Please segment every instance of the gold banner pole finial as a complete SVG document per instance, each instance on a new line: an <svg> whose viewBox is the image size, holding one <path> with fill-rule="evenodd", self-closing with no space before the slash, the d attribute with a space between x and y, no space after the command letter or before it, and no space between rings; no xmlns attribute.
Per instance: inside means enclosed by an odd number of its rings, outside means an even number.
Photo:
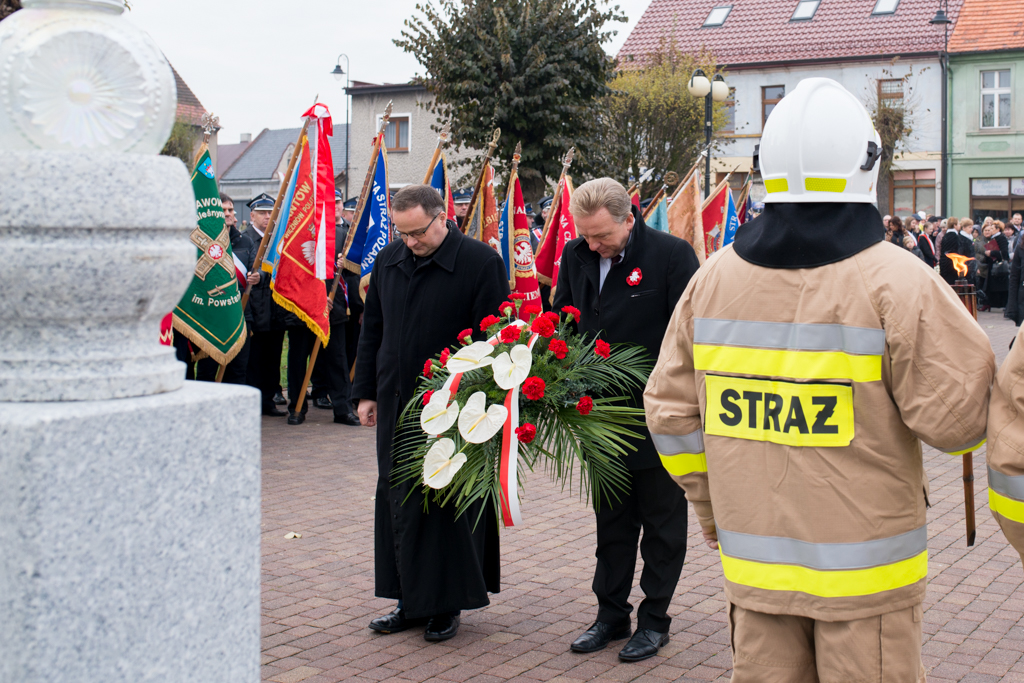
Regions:
<svg viewBox="0 0 1024 683"><path fill-rule="evenodd" d="M434 170L443 148L450 134L450 120L444 123L439 133L438 140L422 184L426 185L430 183Z"/></svg>
<svg viewBox="0 0 1024 683"><path fill-rule="evenodd" d="M516 174L518 169L519 164L521 160L521 141L517 143L514 151L512 164L511 171L512 174Z"/></svg>

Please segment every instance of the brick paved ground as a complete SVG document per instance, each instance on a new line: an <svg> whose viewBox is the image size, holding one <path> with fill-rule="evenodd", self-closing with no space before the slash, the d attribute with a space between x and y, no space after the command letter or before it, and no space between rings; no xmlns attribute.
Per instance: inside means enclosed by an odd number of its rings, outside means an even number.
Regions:
<svg viewBox="0 0 1024 683"><path fill-rule="evenodd" d="M617 662L617 646L588 656L568 652L569 643L593 621L597 604L589 586L593 571L594 517L570 492L562 492L538 474L530 477L523 503L525 526L502 534L503 586L486 609L465 613L458 637L445 643L427 644L420 629L384 637L365 628L370 618L391 611L394 602L373 598L373 495L376 474L372 430L332 424L328 411L311 409L311 419L302 427L288 427L282 418L263 418L263 678L277 683L398 680L568 682L596 679L612 681L729 680L731 663L719 561L699 540L698 527L691 521L687 559L672 607L671 643L656 657L634 665ZM924 653L930 681L1024 681L1024 578L1019 557L1009 548L988 511L983 452L975 455L979 530L976 546L968 552L964 540L960 461L928 449L925 454L931 484L929 589L926 603ZM1000 362L1016 329L998 313L981 315ZM287 532L302 533L302 539L285 540Z"/></svg>

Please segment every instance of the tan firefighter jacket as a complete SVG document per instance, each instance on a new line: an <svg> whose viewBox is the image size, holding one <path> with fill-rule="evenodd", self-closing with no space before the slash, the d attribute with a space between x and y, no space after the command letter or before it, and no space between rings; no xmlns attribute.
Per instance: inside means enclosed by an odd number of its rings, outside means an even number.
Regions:
<svg viewBox="0 0 1024 683"><path fill-rule="evenodd" d="M1022 328L1018 334L1012 349L1000 368L993 388L989 410L988 431L990 438L987 446L989 507L1007 538L1024 560L1024 380L1024 345Z"/></svg>
<svg viewBox="0 0 1024 683"><path fill-rule="evenodd" d="M987 337L948 285L912 253L883 241L838 262L813 268L783 269L754 266L730 248L725 248L696 273L677 306L645 393L647 422L665 468L684 489L704 529L717 531L727 599L745 609L834 621L861 619L918 604L924 599L927 568L926 488L920 440L953 456L975 448L984 442L990 385L996 368Z"/></svg>

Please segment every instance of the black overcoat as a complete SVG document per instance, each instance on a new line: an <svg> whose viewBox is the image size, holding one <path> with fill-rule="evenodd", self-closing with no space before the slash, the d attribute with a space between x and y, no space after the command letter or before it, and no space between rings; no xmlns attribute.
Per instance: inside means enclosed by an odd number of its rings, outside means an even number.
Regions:
<svg viewBox="0 0 1024 683"><path fill-rule="evenodd" d="M229 227L229 235L233 254L237 256L248 272L252 269L256 253L256 247L252 242L248 232L240 233L235 226ZM251 330L253 320L251 308L247 303L244 313L244 319Z"/></svg>
<svg viewBox="0 0 1024 683"><path fill-rule="evenodd" d="M634 227L622 262L611 266L603 287L599 290L599 254L590 250L583 237L572 241L564 248L554 300L554 311L561 311L563 306L572 305L581 311L578 332L596 334L609 343L633 343L643 345L656 363L664 335L677 303L699 264L693 248L686 242L672 235L654 230L645 225L638 210L633 207ZM638 450L625 456L624 463L629 470L637 470L662 466L645 425L637 430L638 436L633 443ZM633 392L629 405L643 408L643 385ZM626 279L638 268L641 278L638 285L630 285Z"/></svg>
<svg viewBox="0 0 1024 683"><path fill-rule="evenodd" d="M509 296L509 286L502 259L490 246L465 236L448 220L448 234L432 258L415 264L412 252L399 240L391 243L378 253L368 286L351 398L377 400L377 446L378 478L375 507L375 580L377 597L401 598L410 619L457 610L480 608L490 603L486 593L499 591L498 523L489 507L474 531L475 509L456 519L453 507L440 508L433 504L424 514L420 481L391 487L392 448L398 416L412 397L426 360L457 343L458 333L471 328L476 339L484 339L478 325L485 316L497 313L499 305Z"/></svg>
<svg viewBox="0 0 1024 683"><path fill-rule="evenodd" d="M261 270L260 275L260 282L252 286L248 303L252 318L252 330L256 332L279 331L293 325L298 318L273 301L270 286L271 274ZM244 234L249 237L257 251L262 238L251 225ZM255 259L255 251L252 258Z"/></svg>

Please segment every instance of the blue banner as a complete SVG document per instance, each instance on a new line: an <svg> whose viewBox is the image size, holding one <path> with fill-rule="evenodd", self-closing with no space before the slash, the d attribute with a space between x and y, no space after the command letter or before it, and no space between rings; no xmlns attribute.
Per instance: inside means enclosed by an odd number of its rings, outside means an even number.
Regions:
<svg viewBox="0 0 1024 683"><path fill-rule="evenodd" d="M727 211L725 221L725 226L722 244L723 247L733 242L735 238L736 232L739 226L739 221L735 204L731 188L727 189Z"/></svg>
<svg viewBox="0 0 1024 683"><path fill-rule="evenodd" d="M358 220L349 250L345 257L348 262L359 267L361 277L368 275L372 270L377 254L390 242L389 190L386 152L382 146L378 154L371 193Z"/></svg>

